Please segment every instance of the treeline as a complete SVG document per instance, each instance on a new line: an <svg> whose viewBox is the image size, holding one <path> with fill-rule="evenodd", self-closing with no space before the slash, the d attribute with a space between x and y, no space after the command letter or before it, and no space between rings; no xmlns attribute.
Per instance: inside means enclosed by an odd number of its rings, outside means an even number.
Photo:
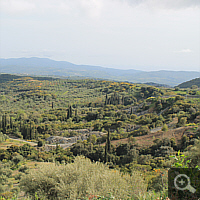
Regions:
<svg viewBox="0 0 200 200"><path fill-rule="evenodd" d="M16 79L27 78L31 78L35 80L45 80L52 81L57 79L58 78L49 77L45 77L31 76L27 77L29 76L22 76L7 74L0 74L0 83L2 83L15 80Z"/></svg>

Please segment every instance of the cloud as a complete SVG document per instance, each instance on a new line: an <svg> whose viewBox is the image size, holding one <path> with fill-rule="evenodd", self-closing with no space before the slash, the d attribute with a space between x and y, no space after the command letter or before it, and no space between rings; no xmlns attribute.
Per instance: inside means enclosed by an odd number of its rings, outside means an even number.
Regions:
<svg viewBox="0 0 200 200"><path fill-rule="evenodd" d="M19 13L23 14L25 12L30 11L38 13L47 13L51 12L53 14L56 12L62 14L73 14L75 13L88 15L94 17L100 15L104 0L1 0L0 6L2 11L6 13L13 14Z"/></svg>
<svg viewBox="0 0 200 200"><path fill-rule="evenodd" d="M162 8L171 9L180 9L194 7L200 7L200 1L198 0L161 0L163 1L157 0L150 0L146 2L150 4L150 5Z"/></svg>
<svg viewBox="0 0 200 200"><path fill-rule="evenodd" d="M85 11L90 13L88 14L91 16L98 16L100 15L103 4L102 1L98 0L81 0L80 2L83 8L87 10Z"/></svg>
<svg viewBox="0 0 200 200"><path fill-rule="evenodd" d="M111 11L117 4L120 7L125 4L131 8L135 8L140 7L141 10L145 8L150 9L175 9L196 8L200 8L200 0L0 0L0 8L3 13L23 15L24 14L46 14L51 13L52 15L56 14L73 15L84 16L95 17L99 17L104 12L101 12L110 6Z"/></svg>
<svg viewBox="0 0 200 200"><path fill-rule="evenodd" d="M0 5L2 11L10 13L20 13L25 11L29 11L35 9L36 7L36 6L32 1L28 0L1 0Z"/></svg>
<svg viewBox="0 0 200 200"><path fill-rule="evenodd" d="M191 53L193 51L190 49L181 49L183 50L175 51L173 52L175 53Z"/></svg>
<svg viewBox="0 0 200 200"><path fill-rule="evenodd" d="M130 5L135 6L139 5L143 5L150 8L154 8L171 9L181 9L193 7L197 7L200 8L200 0L118 0L122 2L126 2Z"/></svg>

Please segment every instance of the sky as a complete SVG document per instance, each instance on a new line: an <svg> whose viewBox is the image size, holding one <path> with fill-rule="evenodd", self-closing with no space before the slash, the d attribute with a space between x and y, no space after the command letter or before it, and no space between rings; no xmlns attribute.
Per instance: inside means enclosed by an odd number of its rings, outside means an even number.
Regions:
<svg viewBox="0 0 200 200"><path fill-rule="evenodd" d="M200 71L200 0L0 0L0 58L40 57L71 62L77 64L93 65L107 67L122 69L133 69L149 71L159 70L190 71Z"/></svg>

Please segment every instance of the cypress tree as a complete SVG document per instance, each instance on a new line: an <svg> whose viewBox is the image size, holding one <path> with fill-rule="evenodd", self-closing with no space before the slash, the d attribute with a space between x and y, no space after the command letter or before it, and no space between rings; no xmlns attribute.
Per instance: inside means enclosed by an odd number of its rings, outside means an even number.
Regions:
<svg viewBox="0 0 200 200"><path fill-rule="evenodd" d="M108 129L107 140L107 145L108 153L110 153L111 147L110 134L110 128Z"/></svg>
<svg viewBox="0 0 200 200"><path fill-rule="evenodd" d="M77 108L75 111L75 117L77 117Z"/></svg>
<svg viewBox="0 0 200 200"><path fill-rule="evenodd" d="M4 114L2 117L2 127L4 133L5 127L4 118Z"/></svg>
<svg viewBox="0 0 200 200"><path fill-rule="evenodd" d="M7 115L5 115L4 118L5 130L6 132L7 128Z"/></svg>
<svg viewBox="0 0 200 200"><path fill-rule="evenodd" d="M133 114L133 107L131 107L131 111L130 114Z"/></svg>
<svg viewBox="0 0 200 200"><path fill-rule="evenodd" d="M3 133L6 134L7 125L7 121L5 113L2 117L2 123Z"/></svg>
<svg viewBox="0 0 200 200"><path fill-rule="evenodd" d="M2 127L2 117L1 115L0 127L1 129Z"/></svg>
<svg viewBox="0 0 200 200"><path fill-rule="evenodd" d="M35 136L35 125L33 121L32 133L32 137L34 140Z"/></svg>
<svg viewBox="0 0 200 200"><path fill-rule="evenodd" d="M110 136L110 128L108 128L107 141L106 139L105 150L104 162L106 163L108 160L108 154L110 154L111 147Z"/></svg>
<svg viewBox="0 0 200 200"><path fill-rule="evenodd" d="M30 122L30 141L32 138L32 132L31 121Z"/></svg>
<svg viewBox="0 0 200 200"><path fill-rule="evenodd" d="M10 128L13 129L12 117L10 115Z"/></svg>
<svg viewBox="0 0 200 200"><path fill-rule="evenodd" d="M69 119L69 108L67 111L67 119Z"/></svg>
<svg viewBox="0 0 200 200"><path fill-rule="evenodd" d="M69 118L73 117L72 116L72 108L70 104L69 109Z"/></svg>
<svg viewBox="0 0 200 200"><path fill-rule="evenodd" d="M107 103L108 100L108 97L106 93L105 105L107 105L108 101Z"/></svg>
<svg viewBox="0 0 200 200"><path fill-rule="evenodd" d="M5 124L5 128L7 128L7 116L6 114L4 118L5 122L4 121Z"/></svg>
<svg viewBox="0 0 200 200"><path fill-rule="evenodd" d="M26 134L25 138L28 139L29 134L28 127L28 123L26 126Z"/></svg>
<svg viewBox="0 0 200 200"><path fill-rule="evenodd" d="M122 105L124 105L124 96L122 96Z"/></svg>
<svg viewBox="0 0 200 200"><path fill-rule="evenodd" d="M38 139L38 132L36 127L35 132L35 139Z"/></svg>
<svg viewBox="0 0 200 200"><path fill-rule="evenodd" d="M23 137L23 140L25 138L24 127L24 120L23 123L21 126L21 133Z"/></svg>
<svg viewBox="0 0 200 200"><path fill-rule="evenodd" d="M107 143L106 141L105 148L105 152L104 159L104 163L106 163L108 159L106 158L108 157L107 152Z"/></svg>
<svg viewBox="0 0 200 200"><path fill-rule="evenodd" d="M22 128L21 119L20 117L20 132L22 132Z"/></svg>

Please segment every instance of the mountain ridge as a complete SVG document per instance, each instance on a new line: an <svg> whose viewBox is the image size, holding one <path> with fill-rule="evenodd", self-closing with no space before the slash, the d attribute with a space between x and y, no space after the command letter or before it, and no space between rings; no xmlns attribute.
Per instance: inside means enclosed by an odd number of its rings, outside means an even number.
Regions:
<svg viewBox="0 0 200 200"><path fill-rule="evenodd" d="M100 78L113 80L120 81L126 81L138 83L152 82L162 84L173 86L177 85L184 82L195 78L200 77L200 72L188 71L170 71L166 70L154 71L150 71L150 72L132 69L117 69L105 67L88 65L77 65L70 62L64 61L57 61L47 58L29 57L31 58L10 58L6 59L0 58L0 73L21 74L37 75L50 76L75 76L95 78Z"/></svg>

